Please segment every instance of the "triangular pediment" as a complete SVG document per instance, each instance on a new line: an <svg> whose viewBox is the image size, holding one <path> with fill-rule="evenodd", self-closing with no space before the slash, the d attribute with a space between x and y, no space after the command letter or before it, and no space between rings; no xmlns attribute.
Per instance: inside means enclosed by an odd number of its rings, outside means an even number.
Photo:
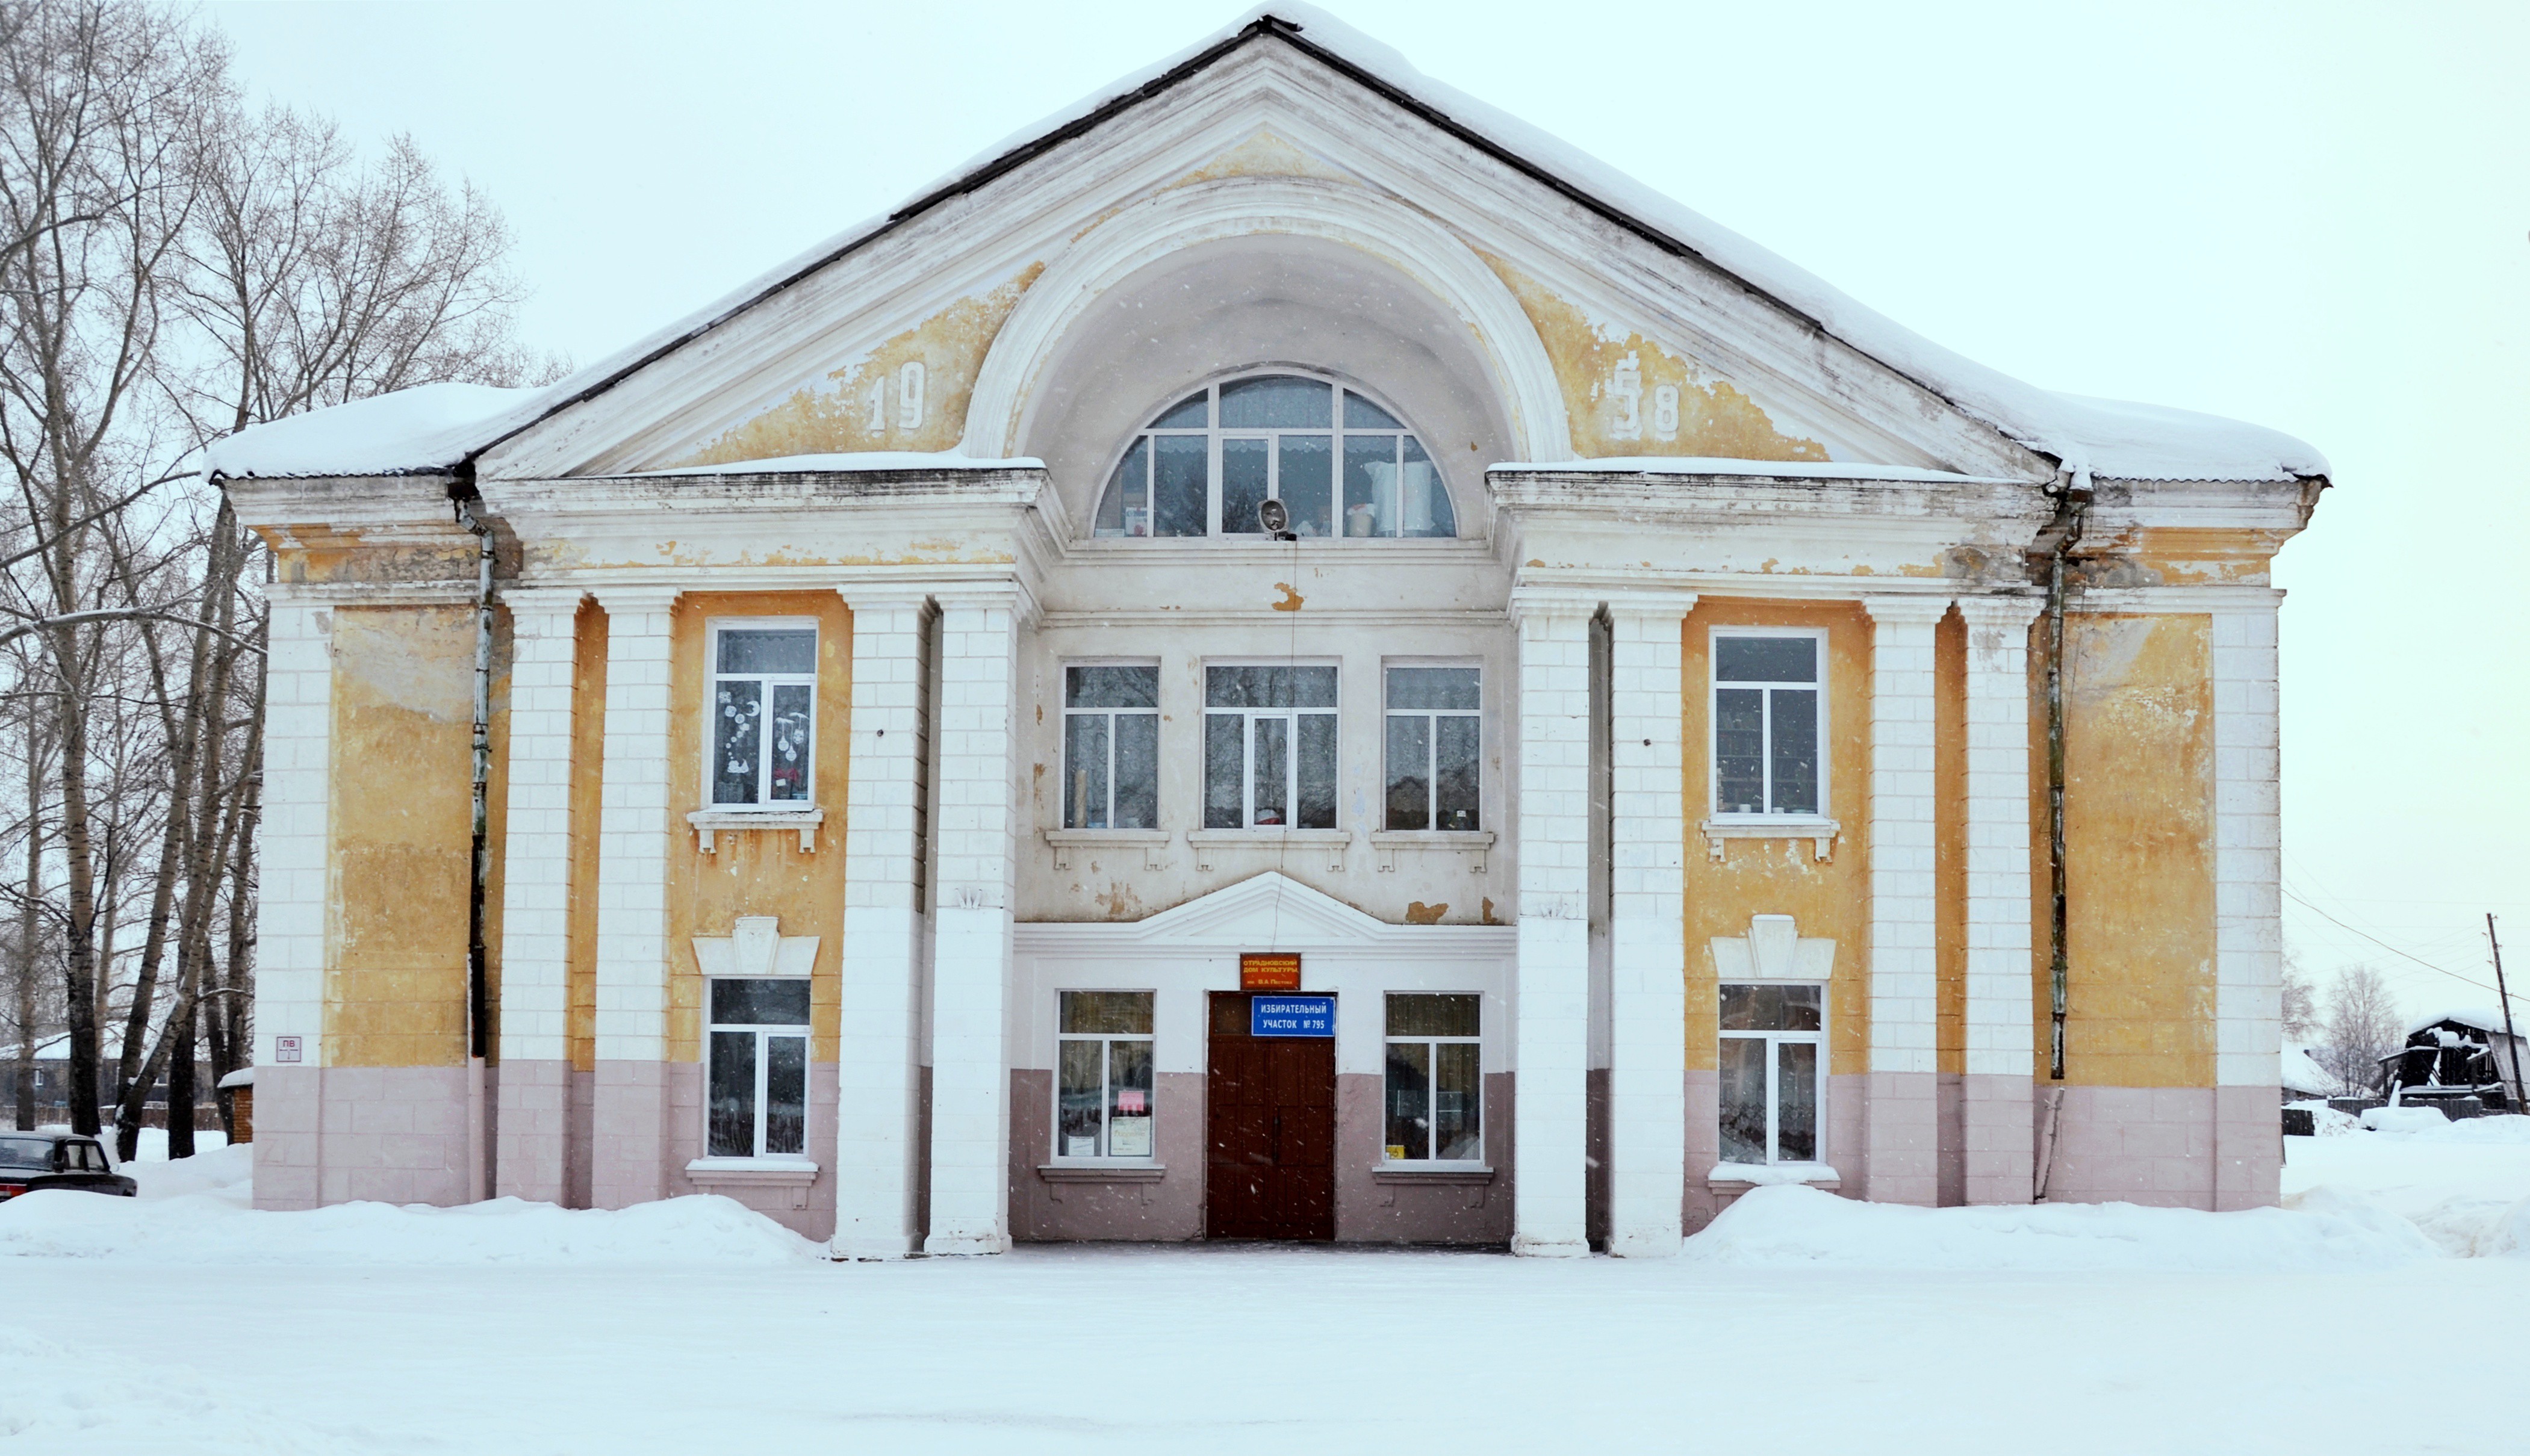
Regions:
<svg viewBox="0 0 2530 1456"><path fill-rule="evenodd" d="M1128 950L1232 954L1243 952L1377 952L1409 958L1496 951L1514 931L1493 926L1402 926L1390 924L1276 871L1266 871L1135 922L1026 923L1016 928L1022 944L1038 949L1088 948L1121 953Z"/></svg>
<svg viewBox="0 0 2530 1456"><path fill-rule="evenodd" d="M1278 246L1353 289L1347 267L1430 296L1430 317L1401 331L1408 339L1473 330L1483 356L1467 366L1495 398L1488 429L1455 429L1479 456L1527 460L1653 457L1864 463L2021 476L2043 473L2034 457L1895 369L1820 337L1816 323L1718 265L1616 222L1618 213L1306 37L1326 22L1265 19L1010 153L664 341L578 400L486 452L479 467L493 478L545 478L750 464L770 459L911 453L954 458L1044 458L1058 479L1088 467L1039 439L1048 398L1069 412L1062 339L1178 249L1221 249L1261 239L1215 289L1271 293ZM1188 330L1220 321L1196 309L1178 322ZM1220 366L1255 363L1226 344Z"/></svg>

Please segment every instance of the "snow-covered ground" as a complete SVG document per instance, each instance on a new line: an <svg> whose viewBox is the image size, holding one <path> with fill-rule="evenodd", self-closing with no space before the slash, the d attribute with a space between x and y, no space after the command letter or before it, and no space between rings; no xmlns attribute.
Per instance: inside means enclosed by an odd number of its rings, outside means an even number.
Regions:
<svg viewBox="0 0 2530 1456"><path fill-rule="evenodd" d="M1004 1259L844 1267L727 1200L695 1198L609 1214L506 1203L451 1212L358 1206L298 1215L245 1208L246 1148L138 1169L140 1201L48 1194L0 1206L0 1443L26 1451L645 1451L798 1448L884 1452L1777 1450L1857 1452L2483 1452L2530 1447L2530 1396L2501 1339L2385 1340L2384 1311L2521 1309L2530 1291L2530 1118L2450 1127L2291 1140L2287 1210L2222 1215L2117 1208L1924 1211L1862 1207L1798 1187L1759 1190L1671 1262L1530 1262L1493 1255L1227 1246L1025 1248Z"/></svg>

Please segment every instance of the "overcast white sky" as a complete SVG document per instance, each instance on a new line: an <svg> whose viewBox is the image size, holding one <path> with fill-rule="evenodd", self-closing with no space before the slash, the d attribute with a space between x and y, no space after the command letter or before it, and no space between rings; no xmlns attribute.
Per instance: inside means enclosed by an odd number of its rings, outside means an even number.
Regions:
<svg viewBox="0 0 2530 1456"><path fill-rule="evenodd" d="M2522 569L2530 434L2530 7L2511 5L1794 3L1737 6L1351 0L1333 9L1435 76L1525 118L1795 261L1940 343L2043 386L2230 414L2302 435L2332 458L2337 479L2311 529L2282 556L2287 940L2308 971L2376 963L2417 1012L2496 999L2432 968L2489 982L2482 914L2509 917L2518 1016L2530 1017L2530 596ZM518 234L527 341L588 362L905 196L1006 135L1228 22L1236 7L1210 4L533 5L215 3L247 81L271 97L331 112L363 140L402 131L500 202Z"/></svg>

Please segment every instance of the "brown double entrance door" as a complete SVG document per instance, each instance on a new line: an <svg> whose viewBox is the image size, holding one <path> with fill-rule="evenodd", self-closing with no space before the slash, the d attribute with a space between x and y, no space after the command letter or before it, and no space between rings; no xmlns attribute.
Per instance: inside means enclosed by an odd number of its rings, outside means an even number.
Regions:
<svg viewBox="0 0 2530 1456"><path fill-rule="evenodd" d="M1227 1239L1333 1240L1334 1235L1335 1062L1333 1038L1255 1038L1250 1035L1250 993L1216 993L1211 995L1207 1102L1207 1237Z"/></svg>

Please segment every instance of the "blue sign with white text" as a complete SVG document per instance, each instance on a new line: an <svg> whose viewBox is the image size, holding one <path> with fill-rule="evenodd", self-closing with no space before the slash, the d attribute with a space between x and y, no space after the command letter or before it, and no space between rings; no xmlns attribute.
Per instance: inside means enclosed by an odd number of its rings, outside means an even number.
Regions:
<svg viewBox="0 0 2530 1456"><path fill-rule="evenodd" d="M1335 1034L1336 998L1332 996L1286 996L1256 995L1251 998L1251 1036L1255 1038L1332 1038Z"/></svg>

